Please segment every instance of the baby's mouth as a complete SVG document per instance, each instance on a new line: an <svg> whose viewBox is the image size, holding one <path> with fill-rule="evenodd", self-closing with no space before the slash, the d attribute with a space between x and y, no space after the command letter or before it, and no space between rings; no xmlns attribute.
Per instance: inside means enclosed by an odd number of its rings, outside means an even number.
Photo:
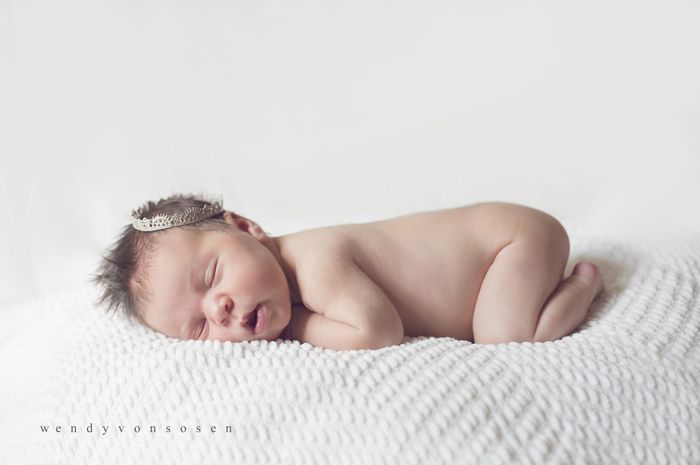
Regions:
<svg viewBox="0 0 700 465"><path fill-rule="evenodd" d="M257 319L258 311L260 305L259 302L249 314L248 313L247 319L246 326L253 330L254 330L257 323Z"/></svg>

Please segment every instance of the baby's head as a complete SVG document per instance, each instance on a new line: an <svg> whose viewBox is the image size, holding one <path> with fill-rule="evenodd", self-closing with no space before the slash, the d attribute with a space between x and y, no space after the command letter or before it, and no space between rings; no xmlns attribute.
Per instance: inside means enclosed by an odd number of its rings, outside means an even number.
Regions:
<svg viewBox="0 0 700 465"><path fill-rule="evenodd" d="M221 204L196 196L175 195L155 202L147 202L134 213L145 220L161 215L178 223L195 221L188 224L176 226L158 223L150 228L163 228L144 232L146 222L135 221L124 228L114 246L102 260L93 281L103 287L100 304L107 302L108 310L123 311L126 316L168 336L184 339L215 340L235 342L258 339L274 340L280 336L290 322L291 302L288 274L274 238L270 237L253 221L221 208ZM182 218L186 209L194 213L194 217Z"/></svg>

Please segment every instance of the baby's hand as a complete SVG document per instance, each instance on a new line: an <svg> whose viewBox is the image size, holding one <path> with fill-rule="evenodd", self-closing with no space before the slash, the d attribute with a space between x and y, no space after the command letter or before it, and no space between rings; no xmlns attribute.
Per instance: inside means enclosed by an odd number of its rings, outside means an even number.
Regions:
<svg viewBox="0 0 700 465"><path fill-rule="evenodd" d="M372 341L368 334L350 325L330 319L320 313L311 310L302 305L294 304L292 308L292 315L289 327L292 339L310 343L315 346L337 350L351 350L372 349L385 347Z"/></svg>

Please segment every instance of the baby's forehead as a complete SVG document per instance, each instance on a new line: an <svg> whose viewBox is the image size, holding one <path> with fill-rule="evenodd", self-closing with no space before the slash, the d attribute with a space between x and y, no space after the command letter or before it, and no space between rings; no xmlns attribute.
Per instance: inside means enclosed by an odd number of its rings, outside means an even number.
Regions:
<svg viewBox="0 0 700 465"><path fill-rule="evenodd" d="M206 229L194 229L172 228L167 230L161 231L161 234L153 240L149 250L144 251L146 261L164 266L181 263L188 263L201 255L201 251L209 249L219 243L217 241L222 235L228 236L227 232L223 231Z"/></svg>
<svg viewBox="0 0 700 465"><path fill-rule="evenodd" d="M201 241L207 231L188 230L173 228L155 237L150 245L144 249L132 281L133 285L152 297L159 295L163 285L177 279L192 266L197 265Z"/></svg>
<svg viewBox="0 0 700 465"><path fill-rule="evenodd" d="M192 231L178 230L174 229L165 231L153 238L150 242L142 251L138 267L142 277L146 280L152 268L162 266L163 262L170 263L178 257L186 258L197 246L197 241L189 233Z"/></svg>
<svg viewBox="0 0 700 465"><path fill-rule="evenodd" d="M163 250L180 249L185 250L189 250L199 245L200 240L210 231L196 230L191 230L180 228L172 228L167 230L162 231L152 242L151 252L156 253Z"/></svg>

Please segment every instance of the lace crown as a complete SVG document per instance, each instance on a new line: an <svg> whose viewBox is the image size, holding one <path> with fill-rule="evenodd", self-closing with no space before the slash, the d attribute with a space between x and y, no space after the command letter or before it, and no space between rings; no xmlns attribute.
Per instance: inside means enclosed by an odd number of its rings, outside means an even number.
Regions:
<svg viewBox="0 0 700 465"><path fill-rule="evenodd" d="M223 200L220 195L217 199L201 207L190 207L182 211L170 214L160 214L150 218L142 217L145 205L132 211L132 226L137 230L146 232L166 229L170 228L194 223L209 218L222 212L223 210Z"/></svg>

